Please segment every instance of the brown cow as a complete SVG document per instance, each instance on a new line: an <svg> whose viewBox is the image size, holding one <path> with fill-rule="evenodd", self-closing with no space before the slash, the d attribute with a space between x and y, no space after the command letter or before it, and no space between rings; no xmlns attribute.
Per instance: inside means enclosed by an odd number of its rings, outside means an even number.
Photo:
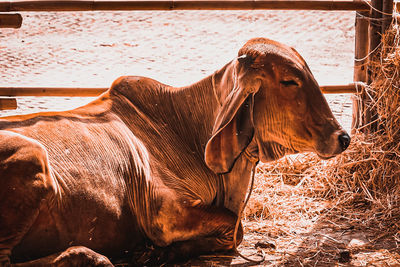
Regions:
<svg viewBox="0 0 400 267"><path fill-rule="evenodd" d="M249 182L252 166L259 160L264 162L274 160L291 153L313 151L325 159L335 156L348 148L350 138L335 119L314 78L302 57L292 48L264 38L251 39L240 50L237 58L210 76L188 87L174 88L145 77L122 77L115 81L109 90L87 105L67 112L50 112L2 118L0 124L0 265L22 262L33 265L46 264L54 266L109 266L113 260L128 256L150 244L156 248L149 256L150 263L199 254L232 249L234 227ZM243 236L240 229L238 240Z"/></svg>

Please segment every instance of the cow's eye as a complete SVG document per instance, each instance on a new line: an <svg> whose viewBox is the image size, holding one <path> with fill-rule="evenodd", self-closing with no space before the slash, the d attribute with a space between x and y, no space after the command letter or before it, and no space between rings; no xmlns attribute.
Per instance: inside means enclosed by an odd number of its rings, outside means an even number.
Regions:
<svg viewBox="0 0 400 267"><path fill-rule="evenodd" d="M299 85L296 81L292 80L283 80L279 82L284 86L297 86Z"/></svg>

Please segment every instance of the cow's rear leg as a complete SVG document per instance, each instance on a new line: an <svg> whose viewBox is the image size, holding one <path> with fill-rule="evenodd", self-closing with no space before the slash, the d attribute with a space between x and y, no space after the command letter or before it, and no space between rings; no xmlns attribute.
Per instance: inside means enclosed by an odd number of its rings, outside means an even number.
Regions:
<svg viewBox="0 0 400 267"><path fill-rule="evenodd" d="M97 253L90 249L86 247L80 246L73 246L62 252L53 254L49 256L32 261L20 264L12 265L15 267L68 267L72 266L77 267L81 266L84 267L88 266L105 267L109 267L113 266L113 265L108 258L102 255Z"/></svg>
<svg viewBox="0 0 400 267"><path fill-rule="evenodd" d="M6 131L0 131L0 266L8 265L10 262L10 255L13 248L21 241L36 219L42 205L50 205L50 203L55 201L58 190L55 182L50 173L46 150L42 145L34 140L21 135Z"/></svg>

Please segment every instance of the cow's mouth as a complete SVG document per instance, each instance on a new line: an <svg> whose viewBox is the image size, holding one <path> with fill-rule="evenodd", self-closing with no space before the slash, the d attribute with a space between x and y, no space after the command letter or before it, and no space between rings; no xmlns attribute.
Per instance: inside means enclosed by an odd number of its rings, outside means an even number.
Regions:
<svg viewBox="0 0 400 267"><path fill-rule="evenodd" d="M327 141L323 142L323 141L318 144L315 148L315 152L321 159L326 160L327 160L336 156L340 154L346 150L350 144L351 140L350 136L344 131L342 130L338 130L340 131L337 131L333 134L331 136Z"/></svg>
<svg viewBox="0 0 400 267"><path fill-rule="evenodd" d="M328 160L336 156L338 154L333 155L325 156L327 155L322 155L317 152L315 152L320 159L324 160Z"/></svg>

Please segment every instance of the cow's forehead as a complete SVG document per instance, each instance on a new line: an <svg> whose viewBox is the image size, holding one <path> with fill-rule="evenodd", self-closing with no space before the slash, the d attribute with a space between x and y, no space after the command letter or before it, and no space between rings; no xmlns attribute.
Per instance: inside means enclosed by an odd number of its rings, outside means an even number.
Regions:
<svg viewBox="0 0 400 267"><path fill-rule="evenodd" d="M239 51L239 56L246 54L254 56L260 60L264 60L262 59L268 60L269 56L275 56L283 59L282 63L283 62L288 63L293 63L298 64L300 68L306 65L304 60L298 52L292 48L284 44L269 39L263 38L250 39Z"/></svg>

